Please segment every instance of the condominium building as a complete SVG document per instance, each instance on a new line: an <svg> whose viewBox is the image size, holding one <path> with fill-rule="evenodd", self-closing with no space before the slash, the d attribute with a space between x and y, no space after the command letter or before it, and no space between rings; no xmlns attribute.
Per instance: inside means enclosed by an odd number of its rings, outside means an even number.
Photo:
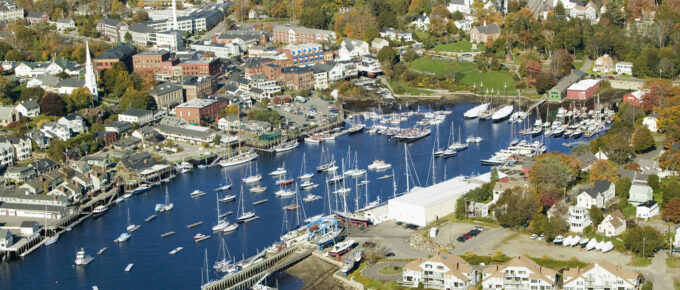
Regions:
<svg viewBox="0 0 680 290"><path fill-rule="evenodd" d="M555 285L557 280L557 272L553 269L542 267L532 260L523 256L519 256L501 265L495 265L489 266L482 271L481 289L555 289Z"/></svg>
<svg viewBox="0 0 680 290"><path fill-rule="evenodd" d="M431 289L448 289L452 290L457 289L463 290L475 285L477 281L477 271L468 263L460 257L446 253L434 255L430 258L419 258L410 262L403 267L402 284L412 287L416 287L420 284L426 288Z"/></svg>

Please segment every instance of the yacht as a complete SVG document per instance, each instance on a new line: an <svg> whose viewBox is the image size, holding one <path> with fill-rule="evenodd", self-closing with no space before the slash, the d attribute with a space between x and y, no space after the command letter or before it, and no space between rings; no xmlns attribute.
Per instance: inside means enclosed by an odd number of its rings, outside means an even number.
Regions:
<svg viewBox="0 0 680 290"><path fill-rule="evenodd" d="M100 205L100 206L95 207L92 213L94 217L97 217L103 215L107 210L108 212L108 207L104 205Z"/></svg>
<svg viewBox="0 0 680 290"><path fill-rule="evenodd" d="M190 193L190 197L193 198L195 198L205 195L206 193L200 190L197 189L195 190L194 191Z"/></svg>
<svg viewBox="0 0 680 290"><path fill-rule="evenodd" d="M180 163L178 166L179 169L182 174L187 173L192 171L193 167L194 166L190 163L185 161L185 162Z"/></svg>
<svg viewBox="0 0 680 290"><path fill-rule="evenodd" d="M291 190L282 188L282 189L278 190L280 191L275 192L275 196L283 197L287 197L294 196L295 194L295 192Z"/></svg>
<svg viewBox="0 0 680 290"><path fill-rule="evenodd" d="M75 263L77 266L84 266L90 263L95 259L88 255L87 255L83 248L81 248L81 250L77 252L76 256Z"/></svg>
<svg viewBox="0 0 680 290"><path fill-rule="evenodd" d="M341 268L342 272L346 275L354 268L356 262L355 261L353 257L348 257L343 263Z"/></svg>
<svg viewBox="0 0 680 290"><path fill-rule="evenodd" d="M235 166L247 163L257 158L259 156L253 151L247 151L223 160L218 163L223 167L228 167Z"/></svg>
<svg viewBox="0 0 680 290"><path fill-rule="evenodd" d="M132 193L135 194L137 194L145 192L150 190L151 188L152 187L147 184L143 183L141 185L134 189L133 189Z"/></svg>
<svg viewBox="0 0 680 290"><path fill-rule="evenodd" d="M278 145L273 148L276 153L281 153L286 152L292 150L296 148L300 145L298 141L297 140L293 140L291 141L285 142Z"/></svg>
<svg viewBox="0 0 680 290"><path fill-rule="evenodd" d="M354 245L355 241L353 240L349 240L336 244L335 244L329 253L330 255L335 256L341 255L348 251Z"/></svg>
<svg viewBox="0 0 680 290"><path fill-rule="evenodd" d="M374 161L372 164L368 165L368 169L377 171L384 170L391 168L391 164L384 162L386 161L380 160L374 160Z"/></svg>
<svg viewBox="0 0 680 290"><path fill-rule="evenodd" d="M261 186L255 186L251 188L248 190L252 193L261 193L266 191L267 187Z"/></svg>
<svg viewBox="0 0 680 290"><path fill-rule="evenodd" d="M240 205L240 206L237 211L238 216L236 220L241 223L248 222L254 220L258 218L255 213L254 211L245 211L245 208L244 203L245 205L243 190L243 186L241 186L241 192L239 201Z"/></svg>
<svg viewBox="0 0 680 290"><path fill-rule="evenodd" d="M507 118L513 112L514 108L513 106L509 105L507 105L492 114L491 118L493 122L499 122Z"/></svg>
<svg viewBox="0 0 680 290"><path fill-rule="evenodd" d="M309 180L306 180L299 185L301 189L306 190L312 189L318 187L318 184L316 184Z"/></svg>
<svg viewBox="0 0 680 290"><path fill-rule="evenodd" d="M131 238L131 234L124 232L119 237L114 240L114 242L118 243L122 243L126 241L130 238Z"/></svg>
<svg viewBox="0 0 680 290"><path fill-rule="evenodd" d="M208 236L201 233L197 233L193 238L194 242L198 243L199 242L207 239L211 237L212 236Z"/></svg>

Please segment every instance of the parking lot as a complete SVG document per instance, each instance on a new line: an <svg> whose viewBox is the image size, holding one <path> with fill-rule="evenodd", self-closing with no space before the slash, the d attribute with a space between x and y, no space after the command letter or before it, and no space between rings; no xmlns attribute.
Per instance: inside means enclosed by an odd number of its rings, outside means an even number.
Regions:
<svg viewBox="0 0 680 290"><path fill-rule="evenodd" d="M274 105L273 108L288 120L293 127L301 128L306 124L310 126L317 125L321 125L321 123L328 121L326 118L331 115L330 106L331 106L329 102L316 97L308 98L307 102L295 102L278 105ZM310 118L309 116L315 113L315 118Z"/></svg>

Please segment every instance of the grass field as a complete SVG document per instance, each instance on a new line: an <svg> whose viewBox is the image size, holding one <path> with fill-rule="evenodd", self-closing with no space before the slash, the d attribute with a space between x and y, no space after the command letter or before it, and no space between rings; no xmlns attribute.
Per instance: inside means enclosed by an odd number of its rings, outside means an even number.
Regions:
<svg viewBox="0 0 680 290"><path fill-rule="evenodd" d="M505 71L498 71L480 72L476 67L476 63L466 62L452 62L445 60L441 60L425 58L419 58L411 63L411 68L419 71L437 74L449 74L450 71L453 70L464 75L460 81L465 84L471 86L476 86L478 92L482 90L486 91L486 89L503 92L506 84L505 95L516 95L515 82L512 73Z"/></svg>
<svg viewBox="0 0 680 290"><path fill-rule="evenodd" d="M462 40L460 41L443 44L439 44L434 47L434 50L440 51L455 52L468 52L485 50L485 46L479 43L476 49L472 49L472 43L466 40Z"/></svg>
<svg viewBox="0 0 680 290"><path fill-rule="evenodd" d="M395 81L390 81L390 85L393 89L398 85L400 85L403 89L404 87L404 93L411 95L428 95L432 94L431 92L426 90L405 86L405 85Z"/></svg>
<svg viewBox="0 0 680 290"><path fill-rule="evenodd" d="M391 275L401 273L403 272L402 267L394 266L388 266L383 268L378 271L380 274L387 275Z"/></svg>

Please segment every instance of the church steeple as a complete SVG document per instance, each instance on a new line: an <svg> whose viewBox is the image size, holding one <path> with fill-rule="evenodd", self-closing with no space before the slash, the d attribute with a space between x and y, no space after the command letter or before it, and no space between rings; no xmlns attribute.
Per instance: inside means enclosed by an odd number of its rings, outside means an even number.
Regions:
<svg viewBox="0 0 680 290"><path fill-rule="evenodd" d="M85 80L85 87L91 92L94 101L98 101L98 94L97 81L93 65L91 59L89 48L89 44L86 40L86 47Z"/></svg>

